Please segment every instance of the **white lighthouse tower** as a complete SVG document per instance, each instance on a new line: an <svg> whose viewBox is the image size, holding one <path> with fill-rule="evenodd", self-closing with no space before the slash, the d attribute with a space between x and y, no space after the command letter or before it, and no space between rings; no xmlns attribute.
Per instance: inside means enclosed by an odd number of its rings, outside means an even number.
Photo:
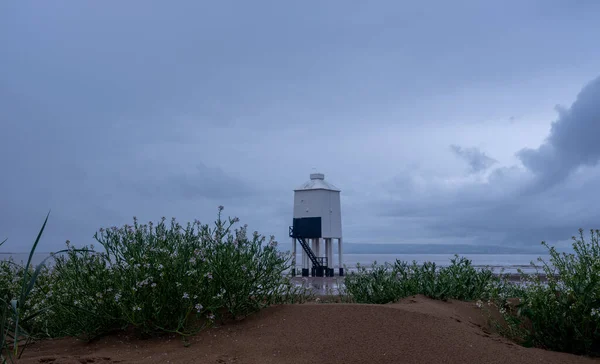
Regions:
<svg viewBox="0 0 600 364"><path fill-rule="evenodd" d="M289 235L292 239L293 251L293 259L292 274L295 275L297 243L302 247L302 276L325 276L334 277L333 240L337 238L338 246L339 270L340 277L344 275L342 260L342 234L340 189L325 181L324 174L314 173L310 175L310 180L294 190L293 224L290 228ZM321 251L322 247L324 248L323 255Z"/></svg>

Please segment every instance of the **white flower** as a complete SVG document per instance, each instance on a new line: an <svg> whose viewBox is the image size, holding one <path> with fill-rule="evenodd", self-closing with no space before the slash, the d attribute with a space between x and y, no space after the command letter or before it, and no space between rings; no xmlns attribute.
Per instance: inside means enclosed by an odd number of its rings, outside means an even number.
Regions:
<svg viewBox="0 0 600 364"><path fill-rule="evenodd" d="M117 293L115 296L115 301L118 302L121 297L121 294Z"/></svg>
<svg viewBox="0 0 600 364"><path fill-rule="evenodd" d="M141 307L140 307L136 305L136 306L133 307L133 310L136 311L141 311Z"/></svg>
<svg viewBox="0 0 600 364"><path fill-rule="evenodd" d="M195 307L198 313L202 310L203 307L204 306L199 303L195 305Z"/></svg>
<svg viewBox="0 0 600 364"><path fill-rule="evenodd" d="M184 293L183 296L184 299L190 298L189 297L188 293Z"/></svg>

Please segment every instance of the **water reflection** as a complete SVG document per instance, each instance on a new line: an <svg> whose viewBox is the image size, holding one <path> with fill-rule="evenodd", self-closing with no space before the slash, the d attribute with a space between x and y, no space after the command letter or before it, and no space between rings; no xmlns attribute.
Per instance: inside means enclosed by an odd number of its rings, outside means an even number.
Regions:
<svg viewBox="0 0 600 364"><path fill-rule="evenodd" d="M290 280L297 286L303 286L310 289L315 294L319 295L338 294L340 289L343 288L344 277L295 277Z"/></svg>

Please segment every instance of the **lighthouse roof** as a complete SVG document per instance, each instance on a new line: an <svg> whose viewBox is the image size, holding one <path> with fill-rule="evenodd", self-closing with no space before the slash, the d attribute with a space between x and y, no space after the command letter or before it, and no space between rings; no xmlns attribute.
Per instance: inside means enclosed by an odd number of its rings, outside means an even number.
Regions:
<svg viewBox="0 0 600 364"><path fill-rule="evenodd" d="M327 190L339 192L341 190L324 180L324 174L320 173L311 173L310 176L310 180L306 182L301 186L295 189L294 191L313 190Z"/></svg>

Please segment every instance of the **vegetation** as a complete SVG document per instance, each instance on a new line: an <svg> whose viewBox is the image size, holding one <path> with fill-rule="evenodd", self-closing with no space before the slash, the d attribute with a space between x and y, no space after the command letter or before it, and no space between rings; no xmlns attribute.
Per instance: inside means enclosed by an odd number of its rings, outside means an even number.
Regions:
<svg viewBox="0 0 600 364"><path fill-rule="evenodd" d="M451 298L461 300L490 299L495 292L513 289L502 276L496 276L490 269L476 270L468 259L455 256L448 267L441 267L431 262L426 262L419 266L415 260L411 264L398 260L393 264L387 263L379 266L376 262L369 268L358 265L357 270L346 277L345 284L345 294L351 296L354 301L360 303L372 303L383 304L396 301L404 297L418 294L422 294L430 298L446 300Z"/></svg>
<svg viewBox="0 0 600 364"><path fill-rule="evenodd" d="M496 321L503 334L525 345L566 352L600 356L600 231L592 229L589 241L585 241L582 229L580 238L573 237L573 254L562 253L542 242L549 251L550 263L538 258L542 265L542 271L527 275L521 271L521 282L511 282L506 275L493 273L491 269L476 270L469 260L455 256L448 267L439 267L429 262L419 266L415 261L411 264L400 261L390 264L377 265L376 261L370 269L359 265L356 271L346 276L344 297L355 302L383 304L396 301L404 297L419 294L436 299L455 299L475 302L480 307L494 306L503 319L502 326Z"/></svg>
<svg viewBox="0 0 600 364"><path fill-rule="evenodd" d="M26 265L20 265L11 260L0 261L0 363L13 362L32 339L67 336L90 340L116 330L130 330L142 337L164 333L176 333L184 338L217 322L239 319L270 305L305 301L310 294L306 287L296 287L285 274L290 266L291 257L278 251L273 236L269 240L255 232L248 237L247 226L233 229L238 219L221 220L221 206L213 228L196 221L182 226L173 219L167 224L165 217L156 223L141 224L134 218L133 225L99 230L94 237L104 251L96 251L93 245L75 250L67 240L67 248L54 255L47 266L45 261L34 268L31 262L47 221L47 217L33 245ZM600 231L593 229L587 242L581 229L578 238L573 237L573 254L562 253L542 242L551 255L549 263L540 259L542 270L530 275L522 274L521 282L511 282L507 275L496 274L490 269L476 269L468 259L455 256L449 266L441 267L429 262L421 265L399 261L370 267L360 266L346 277L340 296L342 302L386 304L417 293L440 300L454 299L475 302L481 308L494 307L502 319L501 332L524 345L580 354L600 356Z"/></svg>
<svg viewBox="0 0 600 364"><path fill-rule="evenodd" d="M44 310L31 307L30 302L39 297L34 287L45 263L46 259L34 270L31 266L31 261L49 217L47 216L32 247L25 266L16 265L12 260L0 261L0 362L3 364L9 361L12 362L19 353L19 345L25 341L25 347L31 336L28 330L30 325ZM3 245L7 240L3 240L0 245Z"/></svg>
<svg viewBox="0 0 600 364"><path fill-rule="evenodd" d="M55 255L51 268L42 263L34 272L29 266L30 262L24 267L11 261L0 261L0 296L2 307L0 326L2 336L3 360L12 360L16 352L8 347L14 337L33 338L71 336L89 340L116 330L131 330L142 337L163 333L176 333L186 337L216 322L231 319L239 319L272 304L301 301L307 294L306 288L294 286L284 273L290 266L290 257L276 249L277 244L272 236L269 240L255 232L249 238L246 226L234 229L238 219L221 220L221 207L213 229L196 221L183 226L172 219L169 225L164 217L157 223L139 224L135 218L132 226L126 225L120 228L100 229L95 238L105 251L96 252L93 245L75 250L67 240L67 249ZM39 235L30 254L30 261L39 240Z"/></svg>
<svg viewBox="0 0 600 364"><path fill-rule="evenodd" d="M547 278L547 282L541 281L539 270L534 274L525 276L523 281L526 285L514 312L502 311L507 321L511 323L515 332L520 333L519 339L526 344L559 351L600 356L600 230L591 230L589 241L585 240L583 230L579 229L579 238L572 236L574 253L560 253L553 247L549 247L547 243L541 243L549 250L550 262L537 259L543 263L542 272Z"/></svg>

